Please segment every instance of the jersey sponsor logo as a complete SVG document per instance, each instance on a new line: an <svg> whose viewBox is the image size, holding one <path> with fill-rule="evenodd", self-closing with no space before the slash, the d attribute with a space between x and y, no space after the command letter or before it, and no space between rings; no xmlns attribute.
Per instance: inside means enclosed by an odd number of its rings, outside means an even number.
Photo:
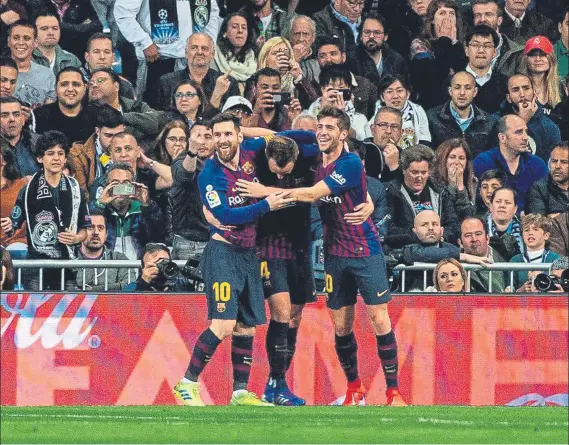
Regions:
<svg viewBox="0 0 569 445"><path fill-rule="evenodd" d="M214 208L222 204L219 196L217 192L213 190L213 186L207 184L206 189L206 199L208 204L210 208Z"/></svg>
<svg viewBox="0 0 569 445"><path fill-rule="evenodd" d="M233 197L229 197L228 200L230 206L233 206L243 204L247 202L247 198L244 198L240 196L237 196Z"/></svg>
<svg viewBox="0 0 569 445"><path fill-rule="evenodd" d="M342 202L341 198L337 196L328 195L321 198L319 199L322 201L328 203L337 204L341 204Z"/></svg>
<svg viewBox="0 0 569 445"><path fill-rule="evenodd" d="M338 184L343 185L346 183L346 179L340 174L335 171L333 171L330 176L333 180L337 182Z"/></svg>
<svg viewBox="0 0 569 445"><path fill-rule="evenodd" d="M248 161L242 166L242 170L248 175L252 175L253 174L255 170L252 164Z"/></svg>

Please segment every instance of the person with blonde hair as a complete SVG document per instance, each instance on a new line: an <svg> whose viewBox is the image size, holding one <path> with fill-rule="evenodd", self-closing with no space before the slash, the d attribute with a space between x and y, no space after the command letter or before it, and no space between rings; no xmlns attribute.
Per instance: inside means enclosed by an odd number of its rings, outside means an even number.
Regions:
<svg viewBox="0 0 569 445"><path fill-rule="evenodd" d="M452 258L440 260L433 272L433 281L435 284L436 291L441 292L451 292L453 293L468 292L467 274L463 266L456 260Z"/></svg>
<svg viewBox="0 0 569 445"><path fill-rule="evenodd" d="M289 41L283 37L273 37L265 42L259 53L258 60L258 69L267 68L272 68L277 70L281 75L281 92L293 93L295 88L295 83L301 80L303 75L300 66L296 60L293 49Z"/></svg>

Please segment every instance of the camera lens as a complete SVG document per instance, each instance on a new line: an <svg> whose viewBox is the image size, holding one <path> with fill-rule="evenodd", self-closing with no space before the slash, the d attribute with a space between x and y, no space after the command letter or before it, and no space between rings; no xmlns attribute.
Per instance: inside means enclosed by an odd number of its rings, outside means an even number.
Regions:
<svg viewBox="0 0 569 445"><path fill-rule="evenodd" d="M538 274L534 280L534 284L537 290L544 292L548 291L552 288L553 284L551 277L546 274L542 273Z"/></svg>

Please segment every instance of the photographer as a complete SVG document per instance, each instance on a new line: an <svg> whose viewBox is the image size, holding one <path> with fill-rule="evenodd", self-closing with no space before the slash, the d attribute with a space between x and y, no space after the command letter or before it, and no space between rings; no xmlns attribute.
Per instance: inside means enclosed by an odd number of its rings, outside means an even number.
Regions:
<svg viewBox="0 0 569 445"><path fill-rule="evenodd" d="M551 275L543 273L536 276L533 283L535 290L540 292L561 293L567 294L569 291L569 259L565 255L553 261L551 268Z"/></svg>

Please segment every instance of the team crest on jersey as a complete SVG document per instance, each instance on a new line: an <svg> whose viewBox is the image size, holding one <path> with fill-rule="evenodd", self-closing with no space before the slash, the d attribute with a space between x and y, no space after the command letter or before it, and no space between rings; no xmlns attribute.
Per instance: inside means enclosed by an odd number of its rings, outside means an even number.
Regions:
<svg viewBox="0 0 569 445"><path fill-rule="evenodd" d="M206 189L206 199L208 204L210 208L214 208L222 204L219 196L217 192L213 190L213 186L207 184Z"/></svg>
<svg viewBox="0 0 569 445"><path fill-rule="evenodd" d="M248 161L242 166L242 170L248 175L252 175L253 174L255 170L252 164Z"/></svg>
<svg viewBox="0 0 569 445"><path fill-rule="evenodd" d="M217 311L221 313L225 312L226 308L226 307L225 303L217 303Z"/></svg>

